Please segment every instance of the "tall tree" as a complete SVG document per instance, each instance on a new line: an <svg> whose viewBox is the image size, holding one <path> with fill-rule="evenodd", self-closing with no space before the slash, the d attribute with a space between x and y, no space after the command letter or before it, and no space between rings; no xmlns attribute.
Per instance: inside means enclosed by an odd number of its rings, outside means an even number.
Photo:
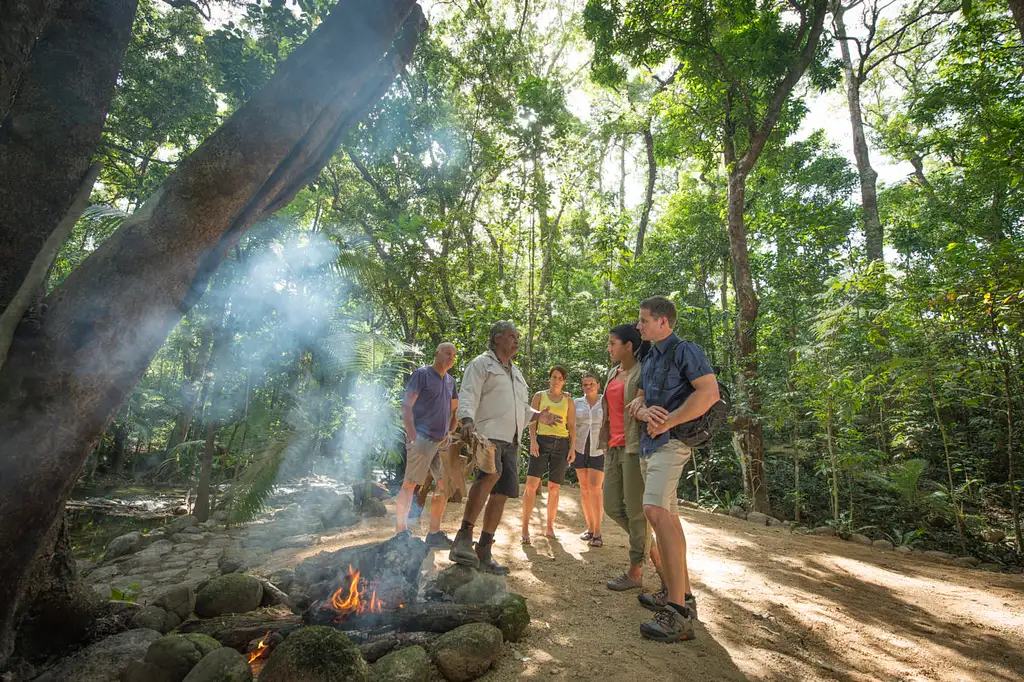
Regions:
<svg viewBox="0 0 1024 682"><path fill-rule="evenodd" d="M746 2L697 2L685 0L663 3L634 0L622 6L602 0L590 0L585 14L587 33L595 42L594 74L606 80L622 79L626 71L614 58L621 53L635 64L659 64L671 57L680 64L679 89L697 111L693 124L713 126L728 177L727 221L737 307L738 382L747 408L733 423L750 467L755 509L769 511L768 491L764 475L764 440L759 415L763 406L758 379L757 336L758 297L754 287L745 221L747 179L786 113L790 127L799 108L791 101L794 88L808 70L825 62L825 51L820 41L828 8L827 0L764 3L753 8ZM829 85L834 75L815 68L815 85Z"/></svg>
<svg viewBox="0 0 1024 682"><path fill-rule="evenodd" d="M341 136L375 104L407 62L425 23L415 0L346 0L280 65L270 82L186 159L148 201L46 299L49 314L39 330L20 332L0 373L0 470L0 515L7 521L0 535L0 567L6 579L0 586L0 662L9 655L16 614L34 561L56 521L78 473L109 421L181 316L198 301L223 258L253 223L286 205L318 173L334 151ZM29 256L27 247L0 255L4 266ZM104 4L116 16L124 3Z"/></svg>

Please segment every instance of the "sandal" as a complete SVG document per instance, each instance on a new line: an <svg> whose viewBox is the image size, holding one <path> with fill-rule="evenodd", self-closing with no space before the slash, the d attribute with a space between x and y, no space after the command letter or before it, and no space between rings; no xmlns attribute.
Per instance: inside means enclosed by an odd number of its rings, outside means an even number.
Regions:
<svg viewBox="0 0 1024 682"><path fill-rule="evenodd" d="M580 539L584 541L588 541L592 539L594 537L593 533L588 530L580 535Z"/></svg>
<svg viewBox="0 0 1024 682"><path fill-rule="evenodd" d="M599 536L593 536L589 542L589 546L594 547L603 547L603 542L602 537L598 535Z"/></svg>

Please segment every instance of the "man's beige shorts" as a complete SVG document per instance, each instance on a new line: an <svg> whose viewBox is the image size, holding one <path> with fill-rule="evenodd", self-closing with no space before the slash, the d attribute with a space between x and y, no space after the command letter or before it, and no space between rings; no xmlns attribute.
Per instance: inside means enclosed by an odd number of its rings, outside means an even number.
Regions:
<svg viewBox="0 0 1024 682"><path fill-rule="evenodd" d="M643 504L657 506L670 510L674 513L678 513L677 489L682 472L692 455L692 449L679 441L673 439L653 452L649 457L640 459L641 467L645 482Z"/></svg>

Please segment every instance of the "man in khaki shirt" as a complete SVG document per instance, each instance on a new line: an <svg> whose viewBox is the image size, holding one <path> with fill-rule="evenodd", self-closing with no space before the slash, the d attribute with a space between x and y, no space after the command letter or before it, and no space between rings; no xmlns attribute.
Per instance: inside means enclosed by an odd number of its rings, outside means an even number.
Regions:
<svg viewBox="0 0 1024 682"><path fill-rule="evenodd" d="M507 499L519 497L518 468L518 451L522 431L534 420L547 424L559 424L562 418L545 409L539 412L531 409L526 381L512 359L518 351L520 333L512 322L500 321L491 326L488 344L489 350L473 359L466 367L459 395L457 416L461 422L463 438L468 440L475 431L495 444L495 473L479 473L467 496L462 526L455 538L450 557L452 561L497 574L505 574L509 570L493 559L491 550L495 530L500 522ZM484 515L480 537L474 550L472 539L474 526L482 510Z"/></svg>

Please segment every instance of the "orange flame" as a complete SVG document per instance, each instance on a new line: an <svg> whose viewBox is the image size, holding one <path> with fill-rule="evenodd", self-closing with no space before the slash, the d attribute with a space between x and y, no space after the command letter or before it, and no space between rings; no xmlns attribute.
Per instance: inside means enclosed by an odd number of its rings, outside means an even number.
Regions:
<svg viewBox="0 0 1024 682"><path fill-rule="evenodd" d="M365 593L366 589L365 585L360 586L360 572L353 569L350 564L349 571L349 583L347 587L343 586L334 592L330 600L331 607L339 613L335 621L341 621L352 615L368 612L373 613L380 613L386 605L384 601L377 598L376 591L372 590L368 599Z"/></svg>
<svg viewBox="0 0 1024 682"><path fill-rule="evenodd" d="M268 631L260 641L258 642L256 647L250 654L248 662L250 665L256 661L269 655L269 642L271 631Z"/></svg>

